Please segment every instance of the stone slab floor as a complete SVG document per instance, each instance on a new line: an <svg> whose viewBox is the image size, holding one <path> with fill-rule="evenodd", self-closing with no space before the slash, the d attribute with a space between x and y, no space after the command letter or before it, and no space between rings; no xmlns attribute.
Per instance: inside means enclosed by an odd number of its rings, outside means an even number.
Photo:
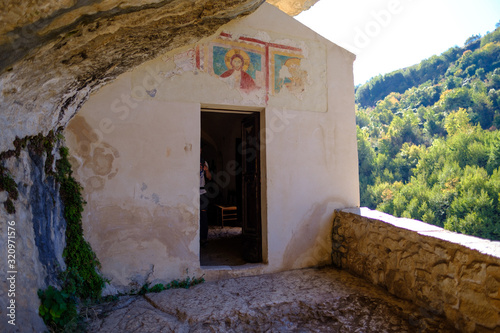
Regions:
<svg viewBox="0 0 500 333"><path fill-rule="evenodd" d="M332 268L295 270L260 276L244 277L208 282L186 289L167 290L160 293L150 293L143 296L122 296L119 300L89 309L88 332L275 332L454 332L453 328L443 319L435 316L409 302L392 297L384 291L346 272Z"/></svg>
<svg viewBox="0 0 500 333"><path fill-rule="evenodd" d="M227 227L209 226L208 235L208 243L200 249L200 266L238 266L246 264L246 262L243 258L242 253L242 227Z"/></svg>

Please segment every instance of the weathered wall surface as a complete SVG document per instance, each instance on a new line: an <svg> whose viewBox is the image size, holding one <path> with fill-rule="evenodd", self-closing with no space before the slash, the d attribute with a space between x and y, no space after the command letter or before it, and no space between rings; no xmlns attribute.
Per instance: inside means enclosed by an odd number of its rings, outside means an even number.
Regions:
<svg viewBox="0 0 500 333"><path fill-rule="evenodd" d="M12 149L15 138L23 138L66 126L69 120L75 115L91 94L117 77L146 61L173 49L195 42L214 33L220 26L241 15L246 15L256 10L263 0L193 1L178 0L126 1L105 0L97 1L57 1L7 0L0 3L0 153ZM16 214L8 215L3 206L7 196L5 191L0 192L1 244L7 244L7 221L16 221L17 262L19 274L16 286L17 322L23 322L23 328L8 326L9 329L40 332L45 330L37 311L39 303L36 291L50 284L56 284L56 271L65 269L62 257L65 223L61 215L62 208L53 181L45 178L39 157L23 150L19 158L2 159L0 163L13 177L20 192L19 199L14 202ZM0 330L5 331L6 320L5 311L9 286L4 278L0 291ZM113 177L106 173L109 154L98 151L94 168L100 177ZM7 248L2 246L0 254L7 259ZM98 187L101 180L95 176L92 184Z"/></svg>
<svg viewBox="0 0 500 333"><path fill-rule="evenodd" d="M87 202L83 218L85 235L100 260L106 277L112 278L111 284L119 286L128 285L135 288L142 286L147 280L162 279L168 280L186 276L186 270L193 272L198 266L198 214L197 205L200 185L196 183L197 165L199 161L199 105L191 104L138 103L137 107L124 121L113 117L113 113L104 106L127 90L122 86L128 82L120 79L115 85L107 86L87 102L80 114L71 121L66 131L67 142L73 156L72 160L75 176L84 186L84 197ZM115 120L110 131L104 131L101 142L97 136L91 137L94 128L98 130L104 116Z"/></svg>
<svg viewBox="0 0 500 333"><path fill-rule="evenodd" d="M40 303L37 293L38 289L45 289L49 284L58 286L58 273L65 270L65 265L62 255L65 245L65 235L66 223L63 216L63 210L57 186L53 177L45 175L45 158L28 149L21 150L19 157L14 156L7 159L4 166L18 185L19 196L14 202L16 213L8 214L4 207L4 203L7 199L6 191L0 192L0 215L2 219L0 226L0 255L2 259L2 278L0 282L0 331L5 332L42 332L46 330L42 319L38 315L38 308ZM13 313L9 307L14 300L14 317L8 317ZM8 324L13 318L15 325Z"/></svg>
<svg viewBox="0 0 500 333"><path fill-rule="evenodd" d="M216 31L219 26L238 16L250 13L261 4L263 0L233 1L220 1L200 0L196 1L169 0L165 1L128 2L104 1L95 2L79 1L63 3L59 8L48 6L37 15L37 6L26 10L32 16L23 14L28 20L18 18L13 10L17 3L9 3L1 13L5 15L3 42L0 46L0 85L2 92L0 96L0 120L2 132L0 143L0 151L13 148L12 143L16 136L22 138L28 135L47 134L49 130L65 125L87 99L89 94L126 71L164 52L193 42Z"/></svg>
<svg viewBox="0 0 500 333"><path fill-rule="evenodd" d="M419 221L396 218L386 214L362 208L336 211L333 228L333 249L332 256L334 264L385 288L391 293L404 299L411 300L441 315L445 315L462 332L498 332L500 328L500 243L454 233Z"/></svg>
<svg viewBox="0 0 500 333"><path fill-rule="evenodd" d="M259 7L263 0L193 1L178 0L126 1L105 0L99 1L57 1L7 0L0 3L0 153L12 149L14 139L47 132L65 125L75 115L91 94L119 76L144 62L168 51L197 41L214 33L220 26L241 15L247 15ZM0 192L1 244L6 244L8 221L16 221L19 280L16 288L18 322L23 322L23 330L44 331L43 324L37 314L38 304L37 290L56 283L55 272L65 269L62 257L65 224L53 180L45 178L39 157L34 156L24 149L19 158L2 159L0 164L12 174L21 195L15 203L16 213L12 215L6 213L3 204L7 197L5 191ZM106 174L109 150L97 156L94 168L100 177L112 177L112 173ZM1 331L7 323L5 313L8 289L7 281L3 279L0 292ZM2 257L7 259L6 247L1 248ZM92 184L98 187L101 181L97 176Z"/></svg>
<svg viewBox="0 0 500 333"><path fill-rule="evenodd" d="M88 98L89 94L115 79L119 75L170 50L192 43L215 32L220 26L241 15L247 15L259 7L265 0L169 0L121 1L111 0L89 1L85 0L43 1L22 0L18 1L7 0L0 3L0 134L0 152L13 148L12 144L16 136L22 138L29 135L46 134L51 130L66 124ZM294 16L301 6L301 1L291 0L282 0L273 2L294 9Z"/></svg>
<svg viewBox="0 0 500 333"><path fill-rule="evenodd" d="M87 204L84 214L85 234L102 264L103 273L116 287L125 288L157 280L168 282L172 278L184 278L187 274L204 274L208 279L224 276L261 273L330 263L330 236L333 209L359 205L352 67L353 55L330 43L270 5L263 5L253 14L224 26L213 36L145 63L94 94L67 127L65 134L72 155L75 174L84 186ZM250 109L261 113L262 163L264 261L268 264L244 270L203 271L199 263L198 199L199 195L198 165L200 136L200 106L205 104ZM227 72L231 64L223 62L227 54L232 54L239 49L249 63L246 69L245 85L219 73ZM276 77L267 85L260 79L272 76ZM272 59L276 60L273 66L265 65ZM218 70L216 65L227 67Z"/></svg>

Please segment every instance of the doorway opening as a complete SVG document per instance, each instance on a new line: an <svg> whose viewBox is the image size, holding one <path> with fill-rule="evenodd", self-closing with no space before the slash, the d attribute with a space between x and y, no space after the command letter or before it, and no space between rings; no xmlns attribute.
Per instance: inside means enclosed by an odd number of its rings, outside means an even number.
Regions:
<svg viewBox="0 0 500 333"><path fill-rule="evenodd" d="M207 179L204 187L209 202L206 210L208 219L208 237L207 242L203 242L200 247L200 266L236 266L262 262L261 186L260 157L261 149L259 136L260 132L260 113L251 111L226 110L210 108L203 108L201 114L201 139L202 157L208 164L212 179Z"/></svg>

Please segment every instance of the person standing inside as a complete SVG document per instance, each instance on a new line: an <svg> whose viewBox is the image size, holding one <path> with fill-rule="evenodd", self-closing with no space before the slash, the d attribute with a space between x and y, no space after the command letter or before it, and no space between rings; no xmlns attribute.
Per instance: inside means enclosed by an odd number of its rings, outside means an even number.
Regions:
<svg viewBox="0 0 500 333"><path fill-rule="evenodd" d="M207 210L209 202L206 189L205 188L206 180L211 180L212 176L209 170L208 164L202 156L202 149L200 146L200 241L202 246L206 245L208 236L208 217Z"/></svg>

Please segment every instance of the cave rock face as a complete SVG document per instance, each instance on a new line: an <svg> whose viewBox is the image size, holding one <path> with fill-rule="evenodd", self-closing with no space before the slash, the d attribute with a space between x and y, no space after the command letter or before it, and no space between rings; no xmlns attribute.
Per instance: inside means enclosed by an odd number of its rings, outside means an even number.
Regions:
<svg viewBox="0 0 500 333"><path fill-rule="evenodd" d="M0 117L1 129L0 152L12 149L14 139L49 131L67 124L92 92L114 79L120 74L132 69L144 62L168 51L197 41L216 32L221 25L252 12L262 4L263 0L162 0L126 1L104 0L71 0L53 1L27 0L17 1L7 0L0 5ZM291 15L295 15L314 4L315 0L272 0L272 4Z"/></svg>
<svg viewBox="0 0 500 333"><path fill-rule="evenodd" d="M92 93L124 73L171 50L195 43L205 37L215 34L222 25L256 10L265 1L261 0L70 0L19 0L5 0L0 3L0 153L14 149L14 139L41 134L46 135L52 130L66 126ZM8 191L0 191L0 213L2 217L0 243L7 244L7 220L15 226L19 258L16 264L19 270L17 290L16 309L18 314L17 323L22 323L23 330L40 332L47 330L38 314L39 303L37 289L57 284L57 273L66 269L62 254L65 244L65 222L62 216L63 209L55 180L44 174L43 158L23 148L16 158L10 151L0 159L0 164L16 183L20 197L14 202L15 214L8 214L4 207ZM298 7L311 5L314 1L294 0L272 1L279 9L294 8L288 14L295 15ZM8 290L5 279L0 290L0 307L6 310L8 297L2 291ZM7 258L7 247L3 247L3 258Z"/></svg>
<svg viewBox="0 0 500 333"><path fill-rule="evenodd" d="M66 243L65 235L66 221L63 216L63 208L59 193L59 189L54 177L46 174L45 169L46 155L42 156L29 149L25 149L16 157L7 158L3 162L6 169L18 186L18 196L14 202L15 214L9 214L4 207L7 191L0 191L0 244L5 245L0 248L0 254L5 260L3 266L7 277L0 282L0 307L4 318L0 321L0 332L43 332L47 330L42 319L38 314L38 310L40 303L36 292L40 289L45 289L48 285L59 286L58 276L66 267L63 257L63 253ZM7 259L10 260L7 269ZM9 305L12 310L7 310Z"/></svg>

